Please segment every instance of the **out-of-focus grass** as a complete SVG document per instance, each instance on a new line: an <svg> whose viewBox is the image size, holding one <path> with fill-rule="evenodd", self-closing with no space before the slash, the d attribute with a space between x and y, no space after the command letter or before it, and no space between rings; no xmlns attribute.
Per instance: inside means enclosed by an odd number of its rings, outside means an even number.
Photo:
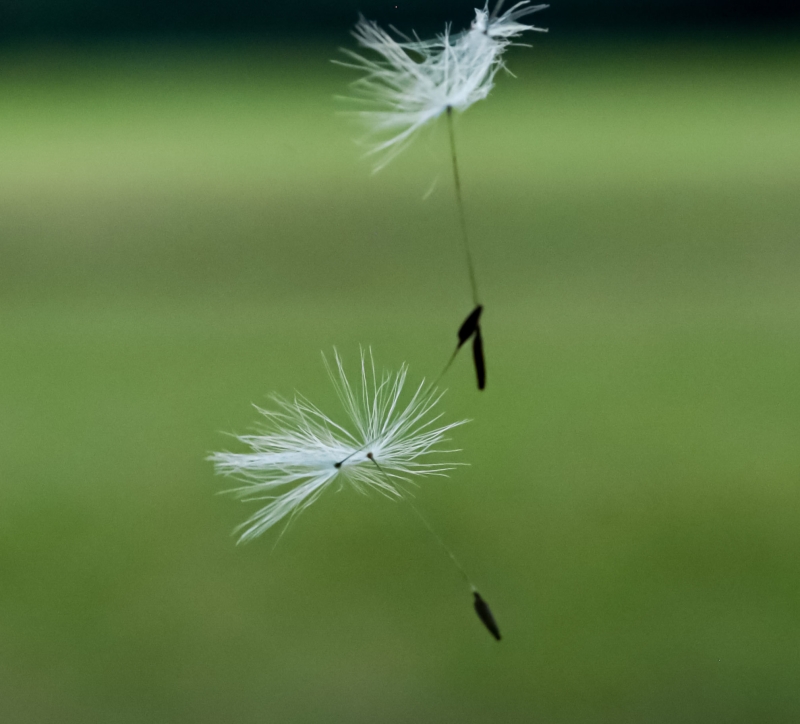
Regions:
<svg viewBox="0 0 800 724"><path fill-rule="evenodd" d="M0 719L12 722L401 722L413 720L445 722L794 722L800 714L800 588L796 562L800 538L799 244L800 148L797 48L778 44L562 45L552 37L511 59L518 79L502 78L493 97L459 120L458 131L469 216L485 303L489 390L475 393L466 357L448 376L448 413L475 419L455 436L472 466L420 490L419 503L460 555L492 603L507 638L497 646L479 626L457 576L403 507L345 491L328 495L298 521L271 554L272 537L237 549L228 533L249 509L213 494L223 486L202 458L255 421L248 403L297 388L325 406L335 406L318 354L335 344L353 362L360 343L371 344L383 365L408 361L417 375L437 373L469 306L440 128L382 173L372 177L334 100L349 78L321 48L170 48L5 52L0 65ZM436 177L439 187L425 203L420 200Z"/></svg>

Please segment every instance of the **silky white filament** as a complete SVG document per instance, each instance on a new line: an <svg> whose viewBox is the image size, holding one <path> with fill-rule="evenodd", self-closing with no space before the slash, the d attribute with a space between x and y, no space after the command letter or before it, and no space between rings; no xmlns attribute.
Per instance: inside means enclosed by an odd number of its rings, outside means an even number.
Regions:
<svg viewBox="0 0 800 724"><path fill-rule="evenodd" d="M430 40L413 39L395 33L396 37L362 16L358 22L353 33L360 46L372 54L368 57L345 49L352 62L343 64L361 71L365 74L353 83L355 99L366 103L367 108L356 112L370 130L369 154L377 156L376 170L383 167L405 148L420 128L449 110L464 111L474 103L487 97L493 86L496 73L505 66L502 56L514 39L526 31L545 31L541 28L519 22L523 17L548 7L544 5L532 6L525 0L500 15L501 2L490 15L488 6L475 10L475 18L469 30L456 34L447 26L443 33Z"/></svg>
<svg viewBox="0 0 800 724"><path fill-rule="evenodd" d="M231 491L245 501L269 500L266 504L238 528L241 542L255 538L288 516L292 518L307 508L335 481L347 482L360 492L375 490L392 498L401 498L405 493L402 486L414 477L444 475L458 463L427 462L429 454L458 452L439 448L449 431L465 421L440 425L441 414L433 411L443 394L421 382L406 403L401 402L408 368L404 366L396 373L377 374L372 354L361 354L360 379L355 386L349 381L338 353L334 353L334 366L324 361L347 418L338 423L300 395L290 400L274 397L276 410L257 409L267 421L258 433L236 437L250 449L245 453L220 452L210 455L218 473L238 479L243 484Z"/></svg>

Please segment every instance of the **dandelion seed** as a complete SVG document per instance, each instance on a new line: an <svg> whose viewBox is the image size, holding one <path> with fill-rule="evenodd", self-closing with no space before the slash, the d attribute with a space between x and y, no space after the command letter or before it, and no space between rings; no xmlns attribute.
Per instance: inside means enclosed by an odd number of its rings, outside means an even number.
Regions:
<svg viewBox="0 0 800 724"><path fill-rule="evenodd" d="M341 64L360 70L365 74L352 85L357 99L367 106L356 113L369 128L369 154L377 157L376 171L386 165L408 145L421 128L443 115L447 118L454 184L462 242L474 307L481 309L476 272L470 245L460 177L453 119L453 110L461 112L489 95L497 73L506 66L502 56L518 36L528 31L546 32L541 28L519 22L524 18L547 7L522 0L501 15L503 0L499 0L491 14L488 5L475 11L475 18L469 30L453 35L449 24L441 34L430 40L406 37L395 30L395 36L361 16L355 28L354 35L360 46L371 53L370 57L346 50L351 62ZM474 333L473 357L479 389L485 389L485 364L480 330L475 319L475 329L462 340L463 325L459 332L459 345L442 373L446 372L464 342Z"/></svg>
<svg viewBox="0 0 800 724"><path fill-rule="evenodd" d="M350 484L360 492L375 490L391 498L404 500L446 553L472 590L476 614L499 641L499 632L490 611L454 554L414 504L403 488L417 476L444 476L459 463L427 462L427 455L452 453L457 451L442 448L448 432L466 421L441 424L442 414L434 411L443 394L422 382L404 405L400 402L408 371L404 365L396 374L377 374L372 354L361 354L360 380L355 386L350 383L338 353L334 354L335 367L322 357L348 420L338 423L303 397L297 396L290 401L275 396L276 410L257 409L266 419L265 427L258 434L238 436L238 440L251 449L246 453L217 452L209 456L218 473L239 479L244 485L231 491L245 501L270 501L238 528L241 542L253 539L288 517L289 521L316 501L323 492L337 481Z"/></svg>
<svg viewBox="0 0 800 724"><path fill-rule="evenodd" d="M346 420L338 423L300 395L288 400L275 397L275 410L258 409L265 419L264 427L256 434L237 436L250 450L244 453L218 452L210 456L218 473L239 479L244 484L230 491L245 501L270 501L239 527L241 542L255 538L286 518L290 520L314 503L325 490L336 483L347 483L360 492L374 490L392 498L404 498L404 485L419 477L446 475L457 463L429 462L429 455L457 452L442 448L448 432L464 422L441 424L442 415L434 410L443 393L421 383L406 402L402 403L402 393L406 383L407 369L404 365L396 374L377 374L372 355L361 354L360 379L355 386L349 381L339 355L335 353L333 366L325 363L344 410Z"/></svg>

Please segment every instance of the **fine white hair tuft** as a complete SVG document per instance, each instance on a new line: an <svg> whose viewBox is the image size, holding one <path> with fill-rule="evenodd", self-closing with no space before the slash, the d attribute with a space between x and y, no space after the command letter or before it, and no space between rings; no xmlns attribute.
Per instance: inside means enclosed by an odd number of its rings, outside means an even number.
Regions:
<svg viewBox="0 0 800 724"><path fill-rule="evenodd" d="M444 113L454 109L461 112L488 96L498 71L505 67L502 57L515 38L527 31L545 31L541 28L518 22L525 17L548 6L531 4L524 0L500 15L502 0L490 14L488 6L475 10L475 18L469 30L453 35L449 25L441 34L430 40L406 37L395 30L395 36L361 15L353 33L360 46L372 54L368 57L346 49L350 62L340 64L360 70L364 75L353 83L354 100L367 104L364 109L356 112L369 129L369 154L377 157L376 170L382 168L404 149L419 129Z"/></svg>
<svg viewBox="0 0 800 724"><path fill-rule="evenodd" d="M404 403L402 395L408 373L405 365L396 373L377 373L372 353L361 353L360 377L354 386L349 380L340 357L335 351L333 365L323 358L347 418L341 425L299 394L290 400L274 396L275 410L256 408L266 418L263 427L255 434L236 436L250 450L244 453L218 452L209 456L218 473L238 479L243 485L230 491L245 501L270 500L237 529L241 542L255 538L289 515L289 521L308 507L335 481L347 482L360 492L375 490L394 499L404 497L403 484L418 476L444 475L458 463L427 462L429 454L458 452L441 448L440 444L446 441L448 431L465 421L441 424L442 414L433 412L443 393L422 382Z"/></svg>

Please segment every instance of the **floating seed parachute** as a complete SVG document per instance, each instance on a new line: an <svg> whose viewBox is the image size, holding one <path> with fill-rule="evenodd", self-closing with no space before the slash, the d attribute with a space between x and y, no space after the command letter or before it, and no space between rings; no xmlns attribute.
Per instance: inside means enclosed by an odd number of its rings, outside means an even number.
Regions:
<svg viewBox="0 0 800 724"><path fill-rule="evenodd" d="M364 74L352 84L354 99L365 106L354 112L368 129L368 154L377 157L375 170L384 167L406 147L422 127L443 115L447 118L454 182L462 241L473 302L475 309L461 327L456 355L465 340L461 339L463 329L482 309L466 220L456 146L453 111L462 112L489 95L498 72L506 67L503 57L516 38L528 31L545 32L542 28L524 24L520 20L548 6L531 4L526 0L501 13L503 0L490 13L488 6L475 10L475 19L468 30L453 35L449 26L434 39L422 40L416 35L412 38L395 31L393 35L362 16L352 32L358 43L369 55L345 50L351 61L343 64ZM473 338L473 358L479 390L486 387L486 368L481 331L476 319L474 328L469 336Z"/></svg>
<svg viewBox="0 0 800 724"><path fill-rule="evenodd" d="M241 526L240 541L247 541L260 535L288 516L292 518L316 501L323 492L336 483L349 484L361 493L373 490L394 498L403 498L403 486L414 478L445 475L454 466L445 462L431 462L430 457L456 452L442 448L448 432L464 422L440 424L442 415L434 411L443 394L422 382L404 404L402 398L408 370L404 365L396 374L377 374L372 356L362 353L359 381L351 385L338 354L334 354L334 367L325 362L343 408L345 418L338 422L303 397L297 396L290 400L274 397L276 410L257 409L264 419L263 427L255 434L240 435L237 439L250 449L245 453L219 452L210 456L218 473L238 479L243 484L231 491L245 501L269 501Z"/></svg>

